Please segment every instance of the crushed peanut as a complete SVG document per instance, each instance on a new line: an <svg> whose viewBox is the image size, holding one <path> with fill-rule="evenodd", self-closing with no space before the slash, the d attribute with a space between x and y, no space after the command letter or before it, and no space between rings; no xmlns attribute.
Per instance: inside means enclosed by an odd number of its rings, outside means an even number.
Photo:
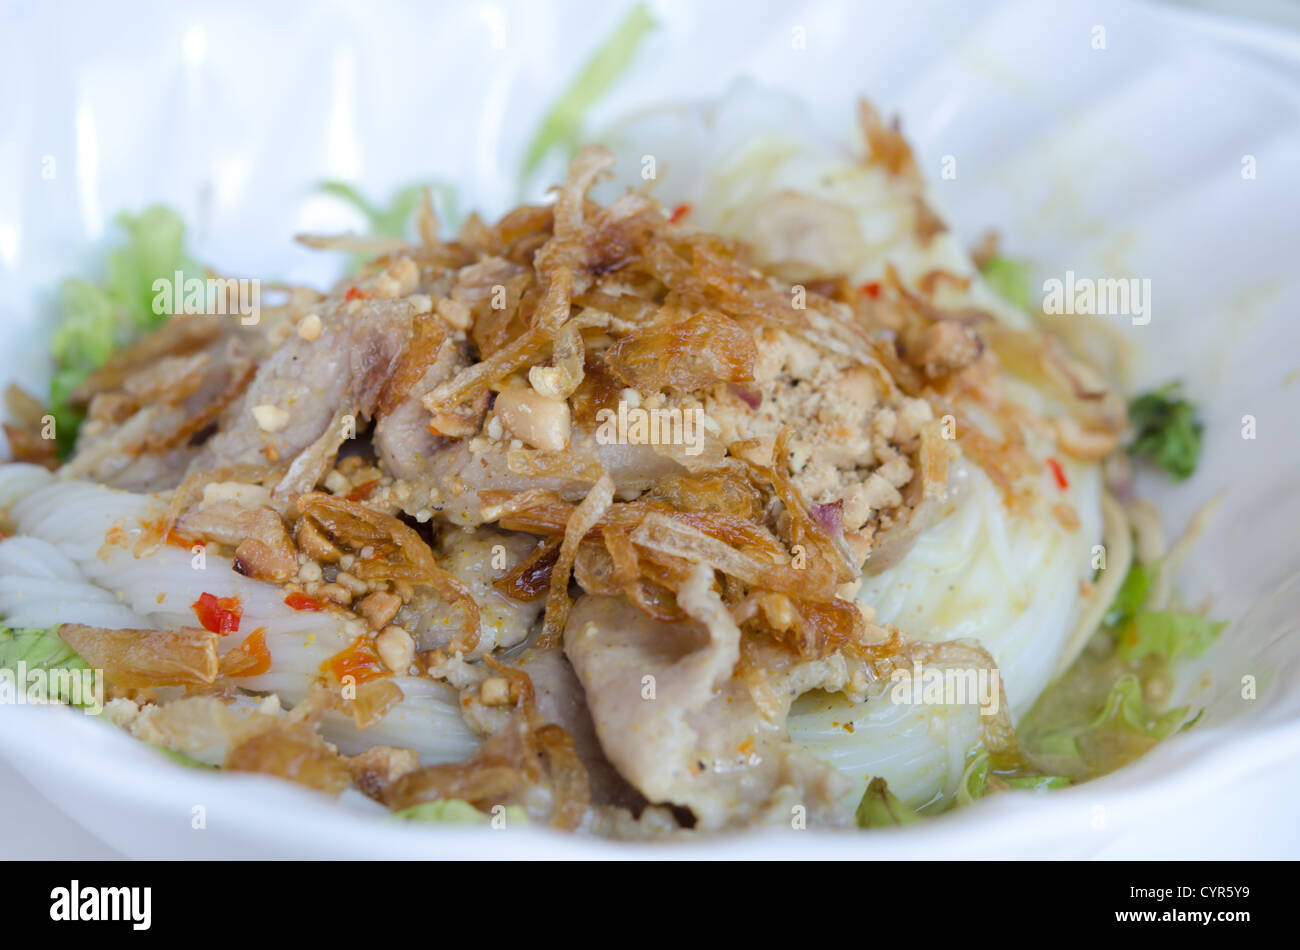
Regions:
<svg viewBox="0 0 1300 950"><path fill-rule="evenodd" d="M366 596L357 604L356 611L366 619L373 630L381 630L389 625L402 605L402 601L400 597L389 592L377 591Z"/></svg>
<svg viewBox="0 0 1300 950"><path fill-rule="evenodd" d="M262 404L253 407L251 411L259 428L263 431L272 433L281 431L286 427L290 419L290 413L280 407L269 404Z"/></svg>
<svg viewBox="0 0 1300 950"><path fill-rule="evenodd" d="M382 630L375 638L375 647L380 659L387 668L395 672L404 672L414 660L415 651L413 638L403 627L391 625Z"/></svg>
<svg viewBox="0 0 1300 950"><path fill-rule="evenodd" d="M297 325L297 332L299 337L306 341L313 341L319 338L323 328L323 324L319 315L314 312L305 316Z"/></svg>
<svg viewBox="0 0 1300 950"><path fill-rule="evenodd" d="M481 682L479 699L484 706L501 706L509 704L509 681L504 677L490 677Z"/></svg>

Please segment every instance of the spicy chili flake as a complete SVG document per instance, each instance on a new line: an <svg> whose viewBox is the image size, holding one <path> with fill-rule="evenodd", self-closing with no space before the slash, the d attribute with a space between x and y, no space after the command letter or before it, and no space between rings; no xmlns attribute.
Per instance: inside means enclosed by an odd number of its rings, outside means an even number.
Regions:
<svg viewBox="0 0 1300 950"><path fill-rule="evenodd" d="M387 675L386 671L377 655L369 638L363 636L357 638L352 644L323 663L322 670L332 674L341 683L345 677L351 676L354 683L358 684Z"/></svg>
<svg viewBox="0 0 1300 950"><path fill-rule="evenodd" d="M266 628L259 627L245 638L243 642L234 649L248 658L239 664L236 671L230 675L243 676L255 676L268 672L271 667L272 659L265 640Z"/></svg>
<svg viewBox="0 0 1300 950"><path fill-rule="evenodd" d="M676 206L671 213L669 221L674 224L678 223L690 213L692 209L691 203L683 203Z"/></svg>
<svg viewBox="0 0 1300 950"><path fill-rule="evenodd" d="M304 611L318 611L324 609L325 603L301 592L290 593L284 600L284 603L295 610Z"/></svg>
<svg viewBox="0 0 1300 950"><path fill-rule="evenodd" d="M872 281L864 284L859 288L861 292L873 298L879 298L882 288L879 282Z"/></svg>
<svg viewBox="0 0 1300 950"><path fill-rule="evenodd" d="M238 631L242 615L242 608L238 597L219 598L210 593L204 592L191 606L204 629L224 636Z"/></svg>
<svg viewBox="0 0 1300 950"><path fill-rule="evenodd" d="M1064 491L1069 488L1069 483L1063 468L1061 464L1054 458L1048 458L1047 463L1060 490Z"/></svg>
<svg viewBox="0 0 1300 950"><path fill-rule="evenodd" d="M351 301L361 299L365 299L367 295L366 292L361 290L355 286L351 286L345 294L345 301Z"/></svg>

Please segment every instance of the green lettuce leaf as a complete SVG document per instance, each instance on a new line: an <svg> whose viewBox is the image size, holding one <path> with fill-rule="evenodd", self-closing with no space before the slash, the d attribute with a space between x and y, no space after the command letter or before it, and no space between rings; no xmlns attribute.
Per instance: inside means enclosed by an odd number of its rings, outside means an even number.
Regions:
<svg viewBox="0 0 1300 950"><path fill-rule="evenodd" d="M1032 776L1017 776L1001 778L1003 782L1010 788L1020 790L1027 790L1039 792L1046 790L1070 786L1071 782L1068 777L1051 775L1034 775Z"/></svg>
<svg viewBox="0 0 1300 950"><path fill-rule="evenodd" d="M24 662L28 672L36 669L48 671L59 670L75 671L89 669L88 664L58 636L58 628L43 629L12 629L0 627L0 669L10 670L16 678L19 663ZM59 693L55 698L61 702L70 702L72 698L59 688ZM58 679L48 681L57 688L62 685ZM26 688L24 683L15 682L15 688L20 689Z"/></svg>
<svg viewBox="0 0 1300 950"><path fill-rule="evenodd" d="M23 661L28 669L48 670L57 668L76 669L87 669L87 664L58 636L58 628L41 629L12 629L0 627L0 668L15 669L18 662Z"/></svg>
<svg viewBox="0 0 1300 950"><path fill-rule="evenodd" d="M638 3L629 12L610 37L597 50L543 118L526 151L520 175L521 185L553 149L560 149L568 159L576 152L582 138L582 127L586 113L615 83L632 62L638 49L648 33L657 26L645 3Z"/></svg>
<svg viewBox="0 0 1300 950"><path fill-rule="evenodd" d="M1195 470L1201 453L1203 426L1192 403L1175 395L1179 384L1173 383L1137 398L1129 405L1129 417L1137 435L1129 449L1130 454L1148 459L1155 465L1166 472L1176 481L1182 481L1191 476Z"/></svg>
<svg viewBox="0 0 1300 950"><path fill-rule="evenodd" d="M1189 708L1185 706L1158 713L1148 708L1142 693L1142 685L1136 673L1129 672L1122 675L1114 682L1100 712L1090 721L1082 725L1063 728L1046 734L1037 740L1035 752L1056 759L1097 760L1108 756L1118 747L1140 754L1178 729L1187 719Z"/></svg>
<svg viewBox="0 0 1300 950"><path fill-rule="evenodd" d="M1213 621L1195 614L1171 610L1153 611L1139 610L1117 632L1118 652L1125 660L1134 660L1151 654L1167 660L1202 654L1214 641L1227 625L1226 621Z"/></svg>
<svg viewBox="0 0 1300 950"><path fill-rule="evenodd" d="M1141 610L1146 603L1156 572L1155 567L1147 567L1134 559L1116 596L1103 620L1104 626L1117 627L1129 620Z"/></svg>
<svg viewBox="0 0 1300 950"><path fill-rule="evenodd" d="M957 804L968 805L985 796L991 787L1020 790L1043 791L1070 785L1072 781L1067 776L1034 774L1005 775L993 772L991 758L987 752L982 752L968 763L957 793Z"/></svg>
<svg viewBox="0 0 1300 950"><path fill-rule="evenodd" d="M914 823L921 820L920 816L904 804L888 788L885 779L875 776L869 783L865 792L857 807L855 816L857 825L861 828L896 826Z"/></svg>
<svg viewBox="0 0 1300 950"><path fill-rule="evenodd" d="M168 758L177 763L186 767L209 770L218 770L217 766L206 764L182 753L166 748L158 747L158 751Z"/></svg>
<svg viewBox="0 0 1300 950"><path fill-rule="evenodd" d="M992 766L991 759L987 751L981 751L977 756L973 757L967 765L958 789L956 798L957 804L964 805L972 804L987 793L989 776Z"/></svg>
<svg viewBox="0 0 1300 950"><path fill-rule="evenodd" d="M1026 261L994 255L984 262L980 269L985 280L997 294L1022 309L1028 310L1030 302L1030 264Z"/></svg>
<svg viewBox="0 0 1300 950"><path fill-rule="evenodd" d="M394 812L393 817L406 820L452 824L466 824L475 825L488 824L491 820L491 816L479 810L469 803L459 799L440 799L423 803ZM519 806L508 806L504 812L507 825L528 823L527 813Z"/></svg>
<svg viewBox="0 0 1300 950"><path fill-rule="evenodd" d="M138 215L123 212L114 219L125 235L125 241L109 253L104 282L98 283L78 278L67 278L59 287L57 320L51 339L51 352L54 362L50 391L50 412L54 416L60 452L65 459L72 451L82 414L68 404L70 395L93 371L103 365L117 348L129 344L167 319L168 313L155 313L153 282L162 277L171 281L179 270L183 279L203 273L184 250L184 221L177 212L163 206L151 206Z"/></svg>

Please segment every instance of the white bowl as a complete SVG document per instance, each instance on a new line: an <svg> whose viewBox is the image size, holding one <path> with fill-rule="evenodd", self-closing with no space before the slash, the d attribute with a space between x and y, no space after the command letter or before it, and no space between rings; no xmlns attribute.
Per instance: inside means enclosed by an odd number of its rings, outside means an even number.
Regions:
<svg viewBox="0 0 1300 950"><path fill-rule="evenodd" d="M1207 419L1204 465L1184 486L1145 482L1175 533L1199 505L1223 491L1223 506L1184 574L1184 590L1234 624L1182 689L1207 712L1199 725L1108 778L1043 796L1003 796L905 831L831 836L810 831L738 835L649 848L529 831L400 826L357 795L335 803L273 779L189 771L79 712L21 707L0 708L0 752L71 818L120 852L137 857L686 857L1181 856L1300 856L1300 835L1290 801L1300 775L1300 587L1297 415L1300 373L1294 334L1300 283L1292 258L1300 242L1300 84L1296 43L1245 27L1138 5L928 2L708 4L664 0L653 5L661 24L626 77L592 115L595 126L637 107L716 94L739 74L803 96L820 124L847 132L860 93L899 114L950 221L966 239L996 226L1011 253L1032 258L1039 276L1075 273L1152 279L1153 321L1128 330L1141 348L1139 388L1181 377ZM513 170L540 114L620 14L601 2L460 4L443 10L396 3L314 7L310 15L275 4L228 2L11 9L0 35L0 78L9 90L0 119L0 379L43 387L50 294L61 276L85 271L117 210L164 200L187 214L195 254L230 274L328 281L335 265L290 244L294 232L359 227L342 208L312 193L321 178L349 178L379 197L410 181L449 180L489 215L517 200ZM1258 699L1243 699L1242 676L1258 679ZM1254 416L1258 438L1241 438L1243 416ZM955 158L957 178L940 179L941 161Z"/></svg>

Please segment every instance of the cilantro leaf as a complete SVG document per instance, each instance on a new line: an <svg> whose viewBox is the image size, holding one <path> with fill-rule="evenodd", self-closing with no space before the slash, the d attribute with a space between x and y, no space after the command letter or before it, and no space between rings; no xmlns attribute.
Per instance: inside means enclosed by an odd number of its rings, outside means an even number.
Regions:
<svg viewBox="0 0 1300 950"><path fill-rule="evenodd" d="M1176 382L1134 399L1129 406L1129 418L1136 432L1135 438L1129 449L1131 455L1147 458L1155 465L1166 472L1176 481L1182 481L1191 476L1195 470L1201 453L1203 426L1192 403L1174 395L1178 387Z"/></svg>

